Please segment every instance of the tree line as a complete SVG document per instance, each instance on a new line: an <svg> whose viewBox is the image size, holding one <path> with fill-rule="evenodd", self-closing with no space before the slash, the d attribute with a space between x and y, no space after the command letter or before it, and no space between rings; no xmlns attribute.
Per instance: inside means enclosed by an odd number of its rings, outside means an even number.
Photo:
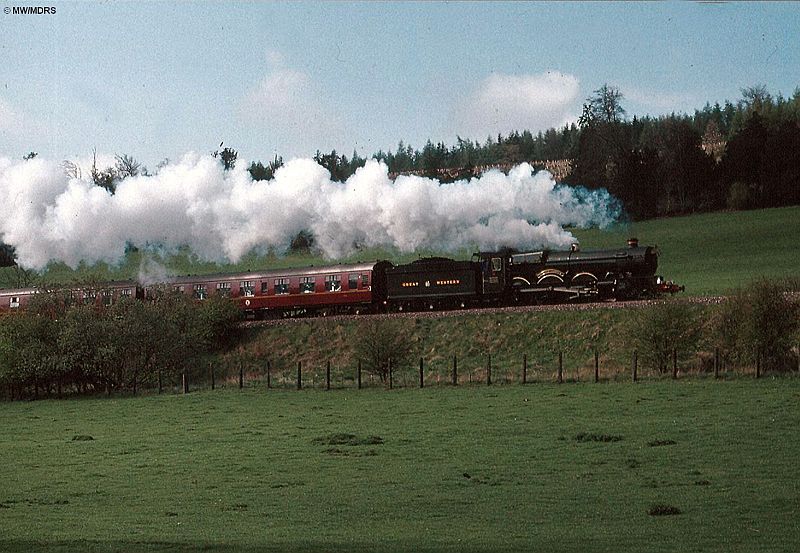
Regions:
<svg viewBox="0 0 800 553"><path fill-rule="evenodd" d="M628 216L633 220L726 209L747 209L800 204L800 88L789 98L771 95L763 85L742 89L742 98L736 102L708 104L691 114L674 113L664 116L627 117L623 96L617 88L606 84L587 97L579 122L533 134L530 130L513 130L507 135L490 136L482 143L458 137L452 146L428 141L420 150L400 141L395 151L375 153L370 157L387 163L390 174L412 173L433 177L445 182L477 176L486 166L509 166L523 162L537 161L538 169L545 168L545 162L566 161L563 182L592 189L605 188L621 200ZM316 152L314 159L329 170L333 180L344 181L367 161L355 151L350 158L334 150L327 154ZM248 169L255 180L271 178L283 160L277 156L267 165L254 161Z"/></svg>

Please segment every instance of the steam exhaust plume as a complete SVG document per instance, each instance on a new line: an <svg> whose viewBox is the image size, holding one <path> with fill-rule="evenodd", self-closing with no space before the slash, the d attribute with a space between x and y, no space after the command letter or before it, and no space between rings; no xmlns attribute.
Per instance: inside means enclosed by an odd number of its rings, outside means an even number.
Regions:
<svg viewBox="0 0 800 553"><path fill-rule="evenodd" d="M284 251L300 230L311 230L322 253L331 260L352 253L356 246L395 247L404 253L424 249L448 251L474 247L489 250L505 246L520 248L567 247L575 239L564 227L609 226L619 214L618 202L604 190L591 191L556 184L548 172L535 173L529 164L518 165L507 175L493 170L478 178L443 184L435 180L408 175L390 181L386 164L371 160L344 183L331 181L329 172L310 159L294 159L276 172L274 180L254 182L244 167L225 172L218 161L206 155L187 154L180 162L163 167L156 175L131 177L121 181L113 195L87 178L67 178L60 164L39 158L19 163L0 158L0 240L15 247L19 265L40 270L53 260L72 266L102 261L114 264L122 259L127 245L170 252L187 245L202 260L235 262L252 249Z"/></svg>

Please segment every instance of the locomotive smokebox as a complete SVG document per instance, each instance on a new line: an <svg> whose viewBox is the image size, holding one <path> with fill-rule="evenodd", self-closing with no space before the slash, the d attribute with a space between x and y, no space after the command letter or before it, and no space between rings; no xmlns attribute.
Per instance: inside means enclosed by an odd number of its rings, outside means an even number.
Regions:
<svg viewBox="0 0 800 553"><path fill-rule="evenodd" d="M634 248L638 247L639 243L638 238L632 237L627 240L627 245L628 243L629 248Z"/></svg>

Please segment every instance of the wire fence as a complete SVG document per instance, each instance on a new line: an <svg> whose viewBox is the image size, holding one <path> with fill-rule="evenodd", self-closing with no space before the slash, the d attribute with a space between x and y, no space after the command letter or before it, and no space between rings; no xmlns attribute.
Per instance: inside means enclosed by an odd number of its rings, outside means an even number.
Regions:
<svg viewBox="0 0 800 553"><path fill-rule="evenodd" d="M735 364L726 359L719 349L715 349L711 358L704 368L698 369L695 363L681 361L678 350L672 350L670 362L659 370L644 366L637 350L630 353L630 367L622 368L617 364L603 365L604 356L596 350L589 359L566 368L565 352L553 352L551 363L529 361L528 354L521 354L518 363L496 363L489 354L482 358L454 356L447 360L426 361L424 356L398 366L391 361L382 371L367 370L362 362L348 363L326 362L323 367L304 365L303 361L274 363L268 359L234 362L221 365L209 364L205 373L181 374L181 390L185 393L195 390L238 387L261 388L266 390L341 389L383 388L388 389L421 388L441 386L500 385L548 383L627 381L635 382L658 379L678 379L700 375L723 379L737 377L761 378L765 374L760 359L750 364ZM796 356L794 367L781 373L800 373L800 356Z"/></svg>

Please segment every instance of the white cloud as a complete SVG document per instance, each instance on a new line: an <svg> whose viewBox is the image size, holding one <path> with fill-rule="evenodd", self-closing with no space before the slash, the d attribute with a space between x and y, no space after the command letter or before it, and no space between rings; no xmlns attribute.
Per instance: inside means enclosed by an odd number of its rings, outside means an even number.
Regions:
<svg viewBox="0 0 800 553"><path fill-rule="evenodd" d="M265 54L268 64L272 67L279 67L284 65L285 59L282 53L276 50L268 49Z"/></svg>
<svg viewBox="0 0 800 553"><path fill-rule="evenodd" d="M535 131L563 125L565 121L573 121L580 108L578 100L579 90L579 80L575 76L554 71L549 71L538 75L510 75L495 73L481 81L478 86L455 111L455 132L459 134L481 139L489 135L506 134L510 131L527 129Z"/></svg>
<svg viewBox="0 0 800 553"><path fill-rule="evenodd" d="M15 155L25 154L32 150L37 151L48 134L46 127L34 118L0 96L0 153Z"/></svg>
<svg viewBox="0 0 800 553"><path fill-rule="evenodd" d="M20 114L6 101L2 98L0 98L0 130L7 132L11 132L15 131L21 127L22 119Z"/></svg>
<svg viewBox="0 0 800 553"><path fill-rule="evenodd" d="M284 62L278 52L268 52L273 67L246 95L240 105L240 115L244 124L255 124L261 131L266 132L275 143L277 150L288 156L310 155L318 149L324 151L339 147L343 142L343 124L330 102L310 74L293 68L280 66Z"/></svg>
<svg viewBox="0 0 800 553"><path fill-rule="evenodd" d="M303 111L303 109L313 102L313 95L309 76L305 73L290 69L278 69L267 74L249 94L246 103L255 110L254 115L264 118L279 117L284 117L288 114L295 115Z"/></svg>
<svg viewBox="0 0 800 553"><path fill-rule="evenodd" d="M639 87L632 86L628 87L620 87L624 97L623 102L629 101L639 105L642 109L637 111L642 111L648 113L656 113L687 112L702 104L705 100L696 96L686 93L674 93L657 90L646 89Z"/></svg>

